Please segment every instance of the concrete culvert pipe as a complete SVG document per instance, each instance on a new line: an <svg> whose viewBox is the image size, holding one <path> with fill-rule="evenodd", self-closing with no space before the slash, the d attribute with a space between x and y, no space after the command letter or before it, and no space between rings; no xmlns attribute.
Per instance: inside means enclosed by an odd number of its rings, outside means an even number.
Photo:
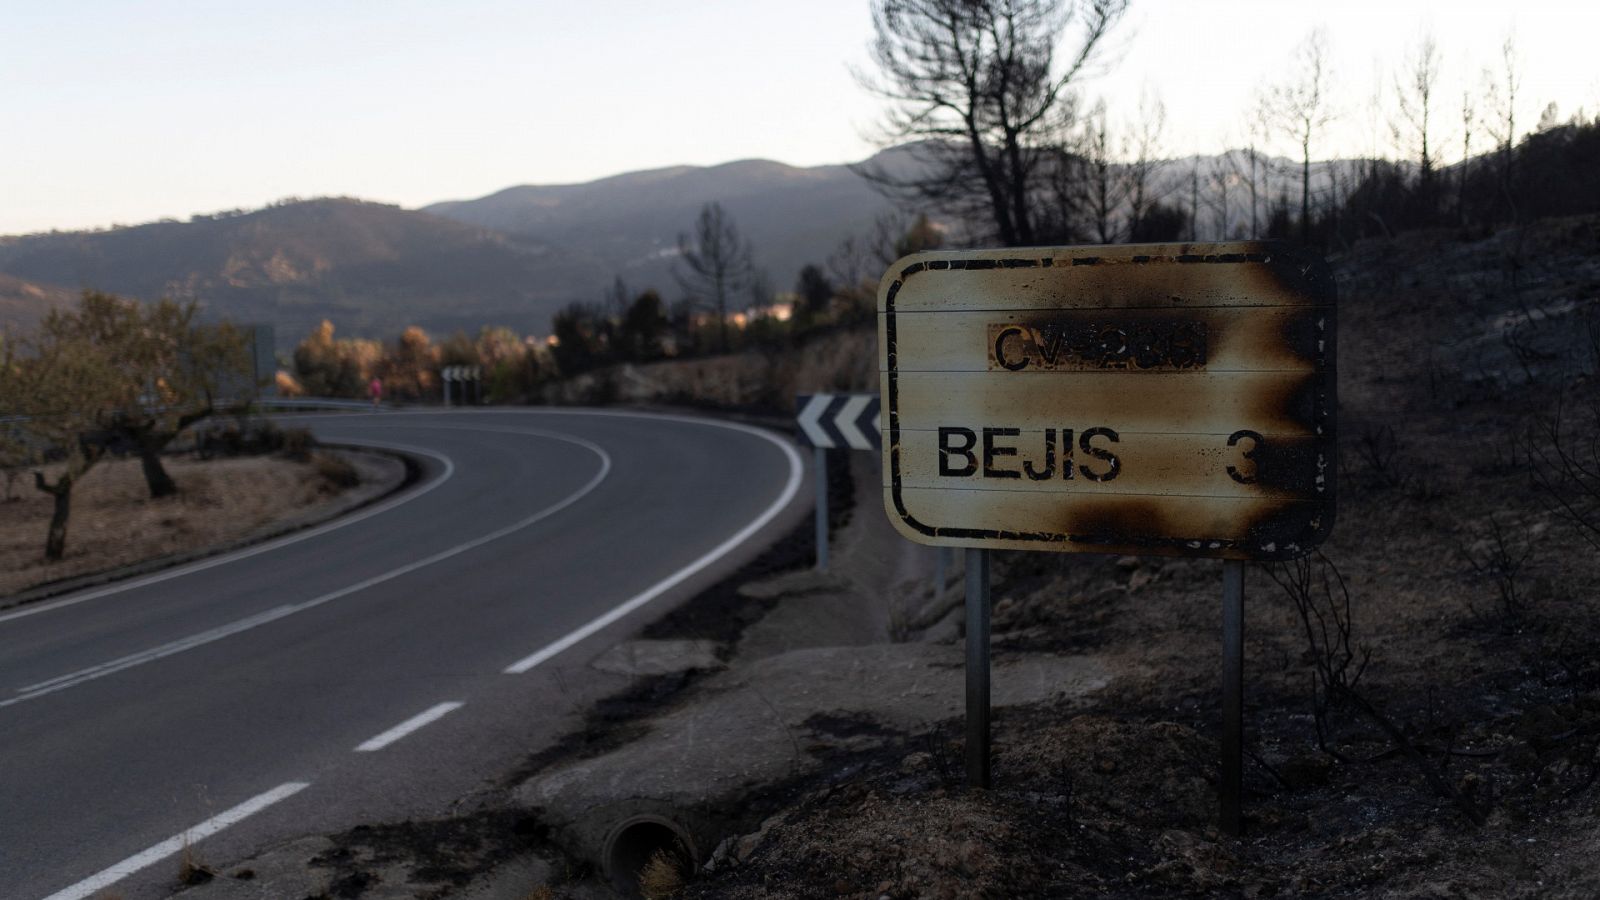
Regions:
<svg viewBox="0 0 1600 900"><path fill-rule="evenodd" d="M606 874L614 889L629 899L648 897L640 884L647 866L657 853L662 853L675 862L684 882L697 870L699 855L688 830L679 824L661 816L647 814L634 816L620 822L612 828L606 839L602 856Z"/></svg>

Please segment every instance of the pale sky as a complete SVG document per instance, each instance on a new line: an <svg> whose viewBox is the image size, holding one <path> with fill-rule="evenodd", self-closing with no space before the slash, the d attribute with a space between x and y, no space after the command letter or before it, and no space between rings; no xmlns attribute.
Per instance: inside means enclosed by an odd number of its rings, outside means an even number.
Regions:
<svg viewBox="0 0 1600 900"><path fill-rule="evenodd" d="M848 162L869 156L877 102L854 82L850 67L869 68L870 13L866 0L689 3L513 0L224 0L0 0L0 234L125 224L263 204L288 196L348 195L409 206L474 197L516 184L578 182L631 170L762 157L797 165ZM1545 103L1557 101L1563 120L1578 108L1600 111L1599 1L1522 0L1512 3L1430 0L1134 0L1112 67L1083 86L1089 96L1106 96L1116 120L1146 89L1160 95L1168 110L1167 147L1172 156L1241 145L1252 94L1284 73L1294 47L1315 26L1326 28L1343 117L1330 130L1324 156L1391 150L1372 91L1430 28L1442 53L1442 136L1459 146L1458 112L1463 87L1480 94L1480 70L1498 62L1500 43L1514 30L1523 65L1519 121L1531 129Z"/></svg>

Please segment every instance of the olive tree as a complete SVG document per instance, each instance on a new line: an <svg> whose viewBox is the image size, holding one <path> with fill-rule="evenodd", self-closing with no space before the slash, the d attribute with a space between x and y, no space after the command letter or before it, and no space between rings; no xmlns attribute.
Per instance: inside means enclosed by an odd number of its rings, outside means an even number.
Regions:
<svg viewBox="0 0 1600 900"><path fill-rule="evenodd" d="M44 555L51 562L63 558L74 488L106 453L105 430L117 395L119 375L109 356L89 341L41 331L37 336L0 347L0 454L12 465L31 469L36 488L54 498L53 511L47 532Z"/></svg>
<svg viewBox="0 0 1600 900"><path fill-rule="evenodd" d="M246 403L253 396L252 371L243 334L229 324L201 324L197 304L163 300L149 305L92 290L84 292L77 309L52 311L41 324L41 339L49 345L81 345L100 356L115 375L115 387L107 403L107 426L137 451L151 498L160 498L177 493L177 486L161 463L161 452L184 430L216 412L220 402Z"/></svg>

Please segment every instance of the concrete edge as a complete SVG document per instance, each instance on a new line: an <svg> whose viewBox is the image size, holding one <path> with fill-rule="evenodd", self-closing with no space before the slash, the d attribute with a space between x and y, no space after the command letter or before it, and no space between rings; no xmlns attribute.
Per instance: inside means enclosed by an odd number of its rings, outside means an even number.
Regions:
<svg viewBox="0 0 1600 900"><path fill-rule="evenodd" d="M318 526L386 499L416 484L421 478L421 463L409 454L384 448L328 443L317 445L313 451L330 451L350 461L362 475L362 483L326 505L263 526L230 541L46 583L0 599L0 611L14 609L82 590L175 567L207 558L222 555ZM373 473L382 473L380 482L370 483L367 476ZM392 467L386 464L398 463L399 472L383 471Z"/></svg>

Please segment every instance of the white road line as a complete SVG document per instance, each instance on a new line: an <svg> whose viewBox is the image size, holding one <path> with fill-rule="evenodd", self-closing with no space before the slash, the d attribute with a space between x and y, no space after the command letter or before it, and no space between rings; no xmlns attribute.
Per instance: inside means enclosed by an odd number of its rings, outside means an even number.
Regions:
<svg viewBox="0 0 1600 900"><path fill-rule="evenodd" d="M429 556L307 601L285 605L197 634L19 689L18 696L0 701L0 709L63 690L212 642L332 601L394 579L476 548L530 526L572 505L596 488L609 475L613 462L603 448L581 438L521 428L515 432L556 439L581 446L597 454L601 462L599 472L582 487L559 502L501 528Z"/></svg>
<svg viewBox="0 0 1600 900"><path fill-rule="evenodd" d="M355 752L371 752L379 750L439 719L465 704L453 701L441 703L401 723L366 741L354 748Z"/></svg>
<svg viewBox="0 0 1600 900"><path fill-rule="evenodd" d="M643 606L711 564L737 547L774 518L785 508L799 490L804 467L799 455L790 443L760 429L735 423L668 417L660 417L713 425L753 434L772 443L784 452L790 464L789 478L779 498L754 520L716 547L660 582L572 632L504 669L505 674L523 674Z"/></svg>
<svg viewBox="0 0 1600 900"><path fill-rule="evenodd" d="M445 466L441 476L416 489L347 516L339 517L328 523L236 551L132 580L71 596L61 600L27 605L17 610L0 614L0 623L76 605L88 601L184 576L247 558L321 535L362 521L424 496L450 479L455 471L453 462L437 452L408 445L352 440L347 443L416 453L434 458Z"/></svg>
<svg viewBox="0 0 1600 900"><path fill-rule="evenodd" d="M192 844L217 833L305 789L310 784L302 782L290 782L252 798L173 837L161 842L90 877L50 895L44 900L82 900L128 876L180 851L187 844Z"/></svg>
<svg viewBox="0 0 1600 900"><path fill-rule="evenodd" d="M68 682L77 683L106 675L196 647L289 615L297 610L292 606L280 606L250 617L147 650L31 685L17 689L17 693L29 695L47 693L69 686ZM14 699L2 705L18 701Z"/></svg>

